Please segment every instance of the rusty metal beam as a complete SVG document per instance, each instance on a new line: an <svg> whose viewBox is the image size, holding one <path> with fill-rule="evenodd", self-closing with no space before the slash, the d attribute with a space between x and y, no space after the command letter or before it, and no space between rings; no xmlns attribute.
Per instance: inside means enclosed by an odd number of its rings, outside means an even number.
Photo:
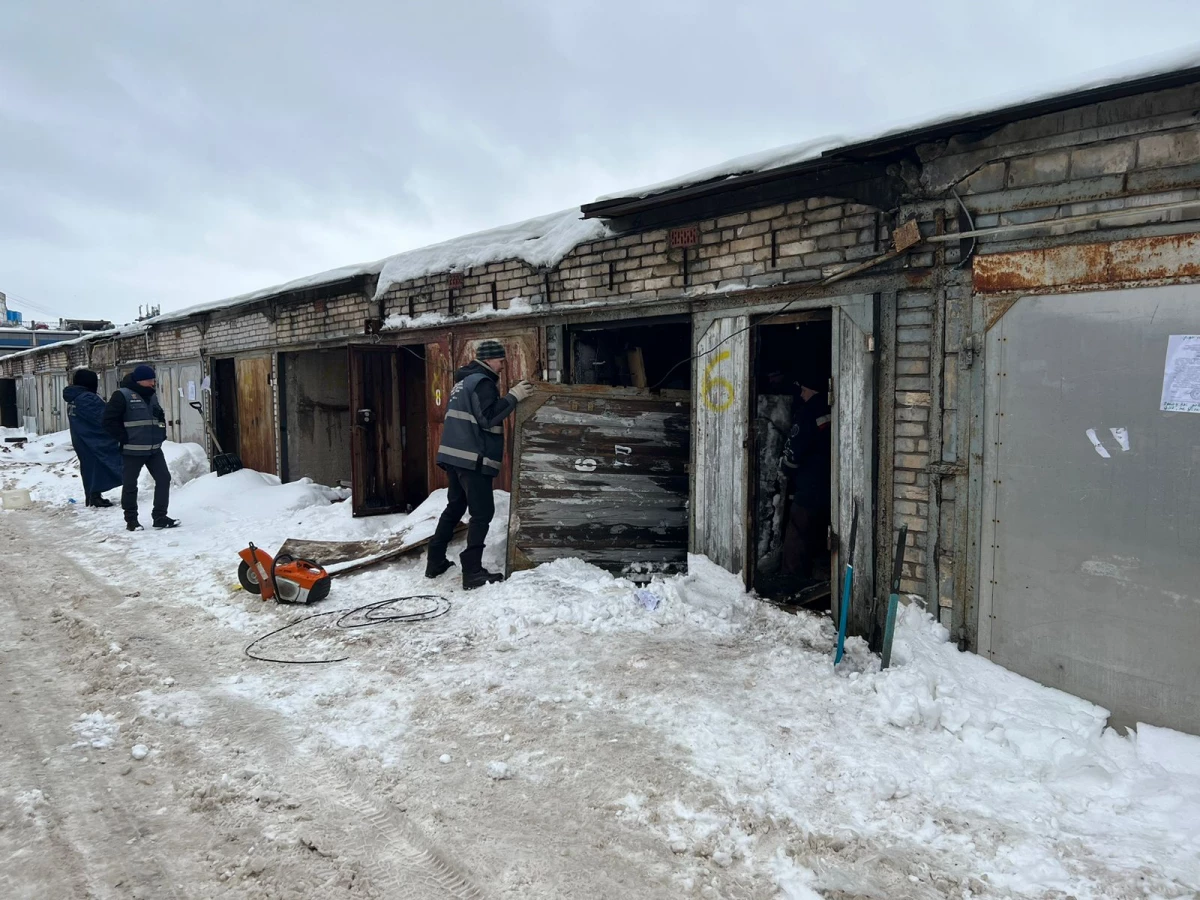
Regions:
<svg viewBox="0 0 1200 900"><path fill-rule="evenodd" d="M1051 288L1099 286L1150 282L1181 278L1200 277L1200 234L1188 234L1147 237L1113 242L1063 246L1025 251L977 256L974 260L974 290L979 293L1003 293Z"/></svg>

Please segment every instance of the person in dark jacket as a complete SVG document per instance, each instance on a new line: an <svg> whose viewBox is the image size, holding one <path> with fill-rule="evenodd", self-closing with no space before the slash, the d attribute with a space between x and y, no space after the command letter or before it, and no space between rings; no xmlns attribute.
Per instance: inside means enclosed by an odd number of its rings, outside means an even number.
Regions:
<svg viewBox="0 0 1200 900"><path fill-rule="evenodd" d="M801 380L793 400L792 428L784 448L781 469L788 477L791 499L788 521L785 526L782 556L782 573L800 590L814 579L817 557L824 548L829 519L831 480L831 413L826 396L809 385L820 382L819 378L809 377Z"/></svg>
<svg viewBox="0 0 1200 900"><path fill-rule="evenodd" d="M102 496L103 492L122 484L123 476L122 458L118 444L106 431L103 424L106 403L98 394L98 375L93 371L81 367L73 373L71 385L64 388L62 395L66 404L72 445L78 457L87 507L111 507L113 503Z"/></svg>
<svg viewBox="0 0 1200 900"><path fill-rule="evenodd" d="M138 517L138 479L143 466L149 471L155 482L152 523L155 528L173 528L180 523L167 515L170 489L170 473L161 447L166 438L165 413L156 394L156 376L153 368L145 364L137 366L121 383L121 387L109 399L103 418L104 427L120 445L123 458L123 485L121 501L128 531L142 530Z"/></svg>
<svg viewBox="0 0 1200 900"><path fill-rule="evenodd" d="M475 360L455 373L455 384L448 399L441 444L435 461L449 476L448 503L428 548L426 578L437 578L453 565L445 555L455 528L466 511L470 511L466 548L460 555L463 589L471 589L502 580L503 576L486 570L481 563L485 541L494 512L493 480L500 471L504 451L503 422L534 390L528 382L520 381L503 398L498 390L499 374L505 358L505 349L498 341L484 341L478 346Z"/></svg>

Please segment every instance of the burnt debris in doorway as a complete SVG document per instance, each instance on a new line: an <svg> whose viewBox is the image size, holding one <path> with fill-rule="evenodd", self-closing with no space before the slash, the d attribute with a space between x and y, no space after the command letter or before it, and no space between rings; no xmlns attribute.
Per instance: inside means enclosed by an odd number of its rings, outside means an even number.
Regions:
<svg viewBox="0 0 1200 900"><path fill-rule="evenodd" d="M828 394L832 368L832 328L829 311L813 311L756 326L754 334L754 419L753 496L753 586L761 595L785 604L810 606L825 605L829 599L830 563L827 540L831 507L831 437Z"/></svg>
<svg viewBox="0 0 1200 900"><path fill-rule="evenodd" d="M614 323L603 323L568 326L567 333L570 352L569 380L571 384L678 390L689 390L691 377L690 366L677 364L691 356L691 326L686 317Z"/></svg>

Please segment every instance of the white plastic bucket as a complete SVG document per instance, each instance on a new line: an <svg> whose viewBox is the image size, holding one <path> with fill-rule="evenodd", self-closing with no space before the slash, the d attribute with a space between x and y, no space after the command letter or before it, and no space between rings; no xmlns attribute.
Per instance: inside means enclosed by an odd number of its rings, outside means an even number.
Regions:
<svg viewBox="0 0 1200 900"><path fill-rule="evenodd" d="M0 491L0 506L7 510L16 510L31 509L33 504L29 490L25 489L14 489L12 490Z"/></svg>

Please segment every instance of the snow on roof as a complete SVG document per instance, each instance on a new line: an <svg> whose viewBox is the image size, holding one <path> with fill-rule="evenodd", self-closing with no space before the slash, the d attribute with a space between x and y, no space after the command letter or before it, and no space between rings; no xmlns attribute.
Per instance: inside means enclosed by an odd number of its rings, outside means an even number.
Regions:
<svg viewBox="0 0 1200 900"><path fill-rule="evenodd" d="M437 273L511 259L520 259L533 266L555 266L575 247L584 242L606 236L610 231L602 222L581 219L578 206L568 210L451 239L444 242L403 252L377 261L345 266L223 300L200 304L164 314L139 324L157 324L180 320L199 313L238 306L281 294L330 284L364 275L379 275L376 299L393 285Z"/></svg>
<svg viewBox="0 0 1200 900"><path fill-rule="evenodd" d="M199 304L175 311L168 312L138 324L159 324L183 319L196 314L237 306L289 292L322 286L351 279L362 275L378 273L384 262L380 261L349 265L306 276L278 285L254 291L227 299Z"/></svg>
<svg viewBox="0 0 1200 900"><path fill-rule="evenodd" d="M1092 90L1193 68L1200 67L1200 46L1192 46L1124 62L1046 84L1035 90L993 97L989 102L966 105L925 119L903 121L880 130L862 133L851 138L828 136L743 156L652 185L604 195L596 199L596 203L628 199L640 199L708 182L768 171L816 159L855 145L947 124L970 117Z"/></svg>
<svg viewBox="0 0 1200 900"><path fill-rule="evenodd" d="M595 202L634 198L643 198L696 184L760 172L795 164L817 158L825 151L839 147L845 143L845 139L831 136L745 155L671 179L632 190L601 196Z"/></svg>
<svg viewBox="0 0 1200 900"><path fill-rule="evenodd" d="M80 332L78 337L54 341L50 343L40 344L34 347L15 349L11 352L0 351L0 359L9 359L31 355L57 349L59 350L99 338L120 335L120 329L114 329L96 332Z"/></svg>
<svg viewBox="0 0 1200 900"><path fill-rule="evenodd" d="M593 219L582 219L578 206L564 211L493 229L455 238L441 243L395 255L384 261L378 283L376 299L392 286L437 272L462 269L510 259L520 259L532 266L555 266L579 244L607 236L610 232L606 225Z"/></svg>

